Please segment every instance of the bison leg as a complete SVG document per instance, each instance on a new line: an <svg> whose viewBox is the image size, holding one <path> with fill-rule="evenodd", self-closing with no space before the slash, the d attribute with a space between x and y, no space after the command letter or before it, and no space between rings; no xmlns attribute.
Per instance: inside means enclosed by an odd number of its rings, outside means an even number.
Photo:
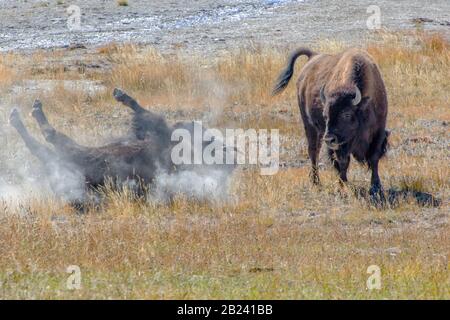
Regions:
<svg viewBox="0 0 450 320"><path fill-rule="evenodd" d="M56 158L56 155L51 149L37 141L34 137L31 136L22 121L19 113L17 109L13 109L10 115L9 120L10 124L14 127L22 138L30 152L45 164L52 160Z"/></svg>
<svg viewBox="0 0 450 320"><path fill-rule="evenodd" d="M370 150L371 151L367 158L368 163L370 168L372 172L371 179L370 195L373 201L377 203L384 203L385 201L384 191L381 182L378 171L379 160L384 154L386 152L387 136L386 132L383 129L383 134L378 134L376 138L372 143Z"/></svg>
<svg viewBox="0 0 450 320"><path fill-rule="evenodd" d="M377 204L381 203L381 204L385 203L385 199L384 192L378 172L378 168L379 158L375 158L377 159L369 160L369 165L372 171L371 179L370 196L373 202Z"/></svg>
<svg viewBox="0 0 450 320"><path fill-rule="evenodd" d="M340 169L339 162L337 161L335 151L331 149L328 149L328 154L329 158L333 165L333 166L338 173L340 173L341 170Z"/></svg>
<svg viewBox="0 0 450 320"><path fill-rule="evenodd" d="M320 184L320 180L318 170L318 161L321 145L322 137L320 133L313 127L305 124L305 130L308 142L308 152L311 162L311 169L310 176L312 183L316 185Z"/></svg>
<svg viewBox="0 0 450 320"><path fill-rule="evenodd" d="M126 106L130 108L137 113L143 112L147 112L147 110L143 108L139 105L137 101L121 90L117 88L115 88L113 92L114 97L117 101L122 103Z"/></svg>
<svg viewBox="0 0 450 320"><path fill-rule="evenodd" d="M378 192L382 187L378 172L378 167L379 159L372 161L370 164L372 170L371 181L371 190L375 191L373 192Z"/></svg>
<svg viewBox="0 0 450 320"><path fill-rule="evenodd" d="M57 131L50 125L45 114L42 109L42 103L38 100L36 100L33 105L31 114L36 120L46 141L52 144L59 150L63 152L71 152L75 149L81 149L82 147L80 146L70 138L64 134Z"/></svg>
<svg viewBox="0 0 450 320"><path fill-rule="evenodd" d="M55 193L57 195L72 202L75 195L78 202L83 201L84 197L84 184L80 177L80 173L76 172L75 168L70 167L70 164L62 163L55 152L46 146L42 144L29 134L21 119L18 111L15 108L11 113L9 120L10 124L15 128L24 141L31 153L43 163L45 172L49 179L49 183L51 188Z"/></svg>
<svg viewBox="0 0 450 320"><path fill-rule="evenodd" d="M328 154L332 162L334 167L338 173L339 175L340 181L341 183L345 183L348 181L347 177L347 173L350 161L350 156L345 154L346 155L342 155L336 154L336 152L330 149L328 149Z"/></svg>
<svg viewBox="0 0 450 320"><path fill-rule="evenodd" d="M152 136L164 146L167 146L170 142L171 131L168 126L164 118L159 115L152 112L141 107L136 100L131 97L124 92L116 88L113 93L115 99L131 109L135 112L132 122L133 132L137 139L142 140L146 139L148 135Z"/></svg>

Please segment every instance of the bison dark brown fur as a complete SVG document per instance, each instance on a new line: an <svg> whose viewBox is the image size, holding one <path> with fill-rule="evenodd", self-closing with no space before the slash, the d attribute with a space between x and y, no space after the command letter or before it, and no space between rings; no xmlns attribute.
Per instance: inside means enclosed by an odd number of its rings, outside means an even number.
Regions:
<svg viewBox="0 0 450 320"><path fill-rule="evenodd" d="M195 145L194 140L195 135L194 131L195 121L180 121L170 126L162 116L140 106L136 100L135 100L120 89L116 88L113 93L115 99L134 111L132 119L132 134L134 139L142 140L150 137L162 146L168 146L168 152L171 151L173 146L179 142L176 138L172 139L172 135L175 130L182 129L188 131L192 137L190 143L193 149ZM223 143L224 160L224 164L211 165L207 166L211 169L214 168L231 172L235 169L235 164L226 164L225 159L233 157L236 159L236 153L234 148L227 148L225 143ZM177 170L195 170L200 168L193 164L176 165ZM201 153L212 142L210 141L202 141L202 148ZM207 128L201 125L202 135L207 131Z"/></svg>
<svg viewBox="0 0 450 320"><path fill-rule="evenodd" d="M290 56L286 69L282 72L272 93L277 94L284 90L292 76L296 59L304 54L310 59L303 68L298 78L297 87L298 103L308 143L308 151L312 165L311 176L313 183L318 184L319 180L317 163L322 141L326 142L328 149L328 153L342 181L347 182L347 171L350 161L350 154L359 162L367 163L372 172L370 195L384 199L381 183L378 172L378 164L380 159L386 152L388 133L385 128L388 108L386 89L379 70L376 64L367 52L357 49L350 49L335 55L316 53L306 48L300 48Z"/></svg>

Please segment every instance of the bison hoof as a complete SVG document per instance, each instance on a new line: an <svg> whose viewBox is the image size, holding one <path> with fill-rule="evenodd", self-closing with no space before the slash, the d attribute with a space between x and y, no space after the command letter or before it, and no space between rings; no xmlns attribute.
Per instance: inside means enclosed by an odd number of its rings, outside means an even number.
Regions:
<svg viewBox="0 0 450 320"><path fill-rule="evenodd" d="M120 101L120 99L126 94L123 91L117 88L115 88L113 92L113 95L116 100Z"/></svg>
<svg viewBox="0 0 450 320"><path fill-rule="evenodd" d="M311 172L310 175L310 179L312 184L317 186L320 185L320 180L319 175L315 172Z"/></svg>
<svg viewBox="0 0 450 320"><path fill-rule="evenodd" d="M377 207L384 207L386 203L386 199L385 197L383 188L380 186L376 185L371 187L369 192L370 196L370 200L373 205Z"/></svg>
<svg viewBox="0 0 450 320"><path fill-rule="evenodd" d="M36 99L33 104L32 108L34 109L38 109L42 110L42 104L40 100Z"/></svg>
<svg viewBox="0 0 450 320"><path fill-rule="evenodd" d="M42 109L42 104L37 100L33 106L33 108L31 112L31 116L36 119L39 123L41 123L45 122L45 118L46 119Z"/></svg>

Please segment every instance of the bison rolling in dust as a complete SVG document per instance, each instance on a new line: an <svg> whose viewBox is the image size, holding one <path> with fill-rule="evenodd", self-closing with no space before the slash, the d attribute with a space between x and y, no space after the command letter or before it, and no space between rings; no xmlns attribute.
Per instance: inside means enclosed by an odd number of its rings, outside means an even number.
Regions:
<svg viewBox="0 0 450 320"><path fill-rule="evenodd" d="M139 195L146 195L148 188L154 181L158 173L163 172L167 174L183 170L194 170L188 165L174 165L171 159L172 147L179 141L172 141L171 137L174 130L183 128L193 134L194 122L177 122L171 127L162 116L145 109L139 105L137 101L119 89L115 89L113 93L115 99L134 111L132 122L132 136L123 138L113 143L99 147L88 147L80 145L64 134L58 131L50 125L43 111L41 101L35 100L31 115L35 118L46 141L53 145L53 149L39 142L28 132L21 119L18 111L14 109L10 116L10 123L17 131L24 141L30 152L41 161L43 165L53 191L60 196L78 207L82 207L90 195L100 187L105 186L110 179L115 186L125 184L133 189ZM235 166L225 166L228 172Z"/></svg>
<svg viewBox="0 0 450 320"><path fill-rule="evenodd" d="M98 187L105 186L107 179L112 179L116 183L126 183L134 188L137 193L142 194L144 185L152 182L156 174L157 166L161 166L170 171L169 161L165 158L167 154L166 147L155 137L148 135L142 140L123 139L114 143L99 147L88 147L80 145L64 134L54 129L49 123L43 111L41 102L37 99L33 106L32 115L36 120L46 141L54 146L54 150L41 143L31 136L22 122L18 111L14 109L10 116L10 123L18 132L33 155L37 157L43 164L51 186L55 193L75 203L83 203L86 199L87 191L98 189ZM77 181L81 177L82 182Z"/></svg>
<svg viewBox="0 0 450 320"><path fill-rule="evenodd" d="M367 163L372 172L370 194L372 199L384 201L384 196L378 172L378 165L380 158L386 153L388 133L385 128L388 107L386 90L378 67L369 55L364 51L356 49L350 49L336 55L318 54L306 48L300 48L293 53L289 59L286 69L282 72L272 93L277 94L286 87L293 74L293 70L296 59L304 54L310 59L303 68L297 83L298 102L308 143L308 151L312 165L311 176L313 183L319 184L318 167L317 163L322 141L326 143L331 160L342 182L347 182L347 172L352 154L357 161Z"/></svg>

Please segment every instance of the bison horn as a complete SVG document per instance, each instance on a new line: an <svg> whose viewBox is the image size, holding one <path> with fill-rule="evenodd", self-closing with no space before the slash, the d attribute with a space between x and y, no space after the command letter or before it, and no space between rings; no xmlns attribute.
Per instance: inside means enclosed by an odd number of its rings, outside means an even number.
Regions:
<svg viewBox="0 0 450 320"><path fill-rule="evenodd" d="M358 87L356 87L356 93L355 97L352 101L352 103L355 107L356 106L360 103L362 98L361 93Z"/></svg>
<svg viewBox="0 0 450 320"><path fill-rule="evenodd" d="M324 92L324 87L326 86L322 86L320 90L320 98L322 103L325 104L326 100L326 98Z"/></svg>

